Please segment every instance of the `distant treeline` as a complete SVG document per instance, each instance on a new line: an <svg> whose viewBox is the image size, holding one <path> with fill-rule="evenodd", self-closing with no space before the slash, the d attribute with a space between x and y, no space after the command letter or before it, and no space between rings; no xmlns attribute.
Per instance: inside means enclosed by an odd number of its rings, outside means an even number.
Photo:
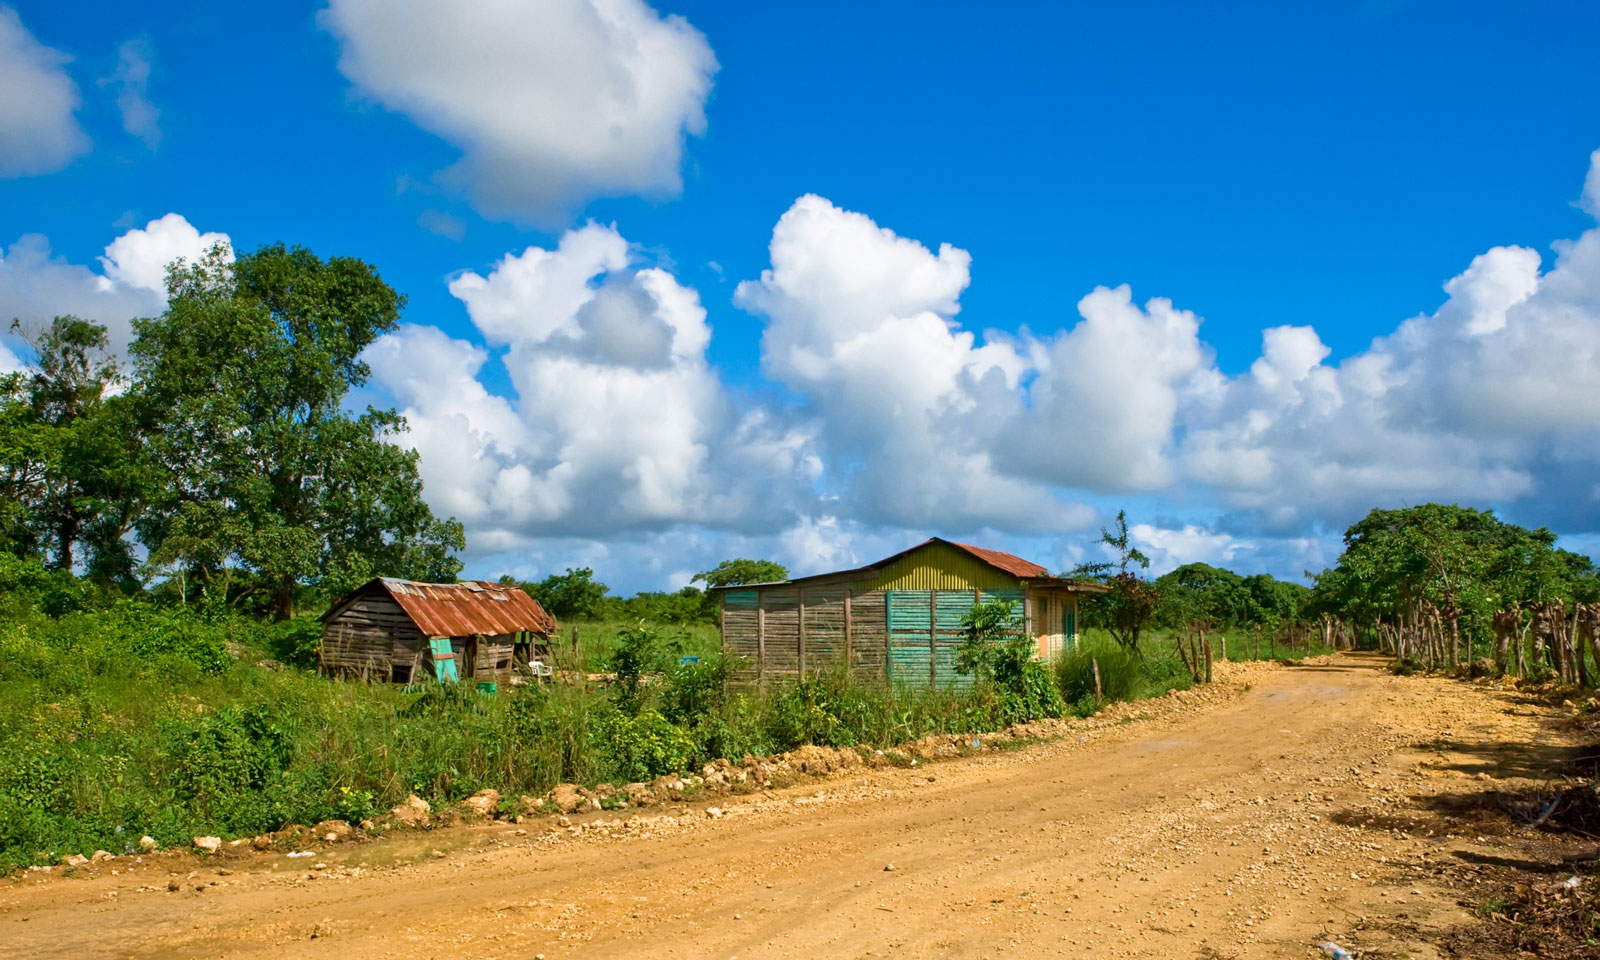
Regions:
<svg viewBox="0 0 1600 960"><path fill-rule="evenodd" d="M730 559L710 570L696 573L691 584L673 592L641 592L626 598L611 596L609 587L596 579L592 567L570 568L559 574L552 574L537 582L518 580L508 574L500 578L500 583L520 586L559 620L644 621L661 624L718 623L719 602L710 588L762 582L782 581L790 577L787 568L775 562L762 560ZM692 583L705 583L707 590L696 587Z"/></svg>

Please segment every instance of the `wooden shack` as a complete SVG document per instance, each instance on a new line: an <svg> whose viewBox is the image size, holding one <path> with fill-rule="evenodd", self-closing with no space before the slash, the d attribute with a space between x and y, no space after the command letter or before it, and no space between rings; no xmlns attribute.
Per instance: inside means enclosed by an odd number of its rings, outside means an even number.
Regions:
<svg viewBox="0 0 1600 960"><path fill-rule="evenodd" d="M758 685L815 674L843 666L860 677L913 686L965 686L971 680L956 671L956 652L963 635L962 622L975 604L998 600L1012 604L1020 629L1034 641L1036 657L1047 658L1077 643L1078 601L1081 595L1106 592L1102 584L1051 576L1044 567L1007 553L934 538L910 549L861 568L777 582L720 588L722 647L732 661L731 682Z"/></svg>
<svg viewBox="0 0 1600 960"><path fill-rule="evenodd" d="M403 683L441 675L434 658L437 649L441 661L447 649L459 680L508 681L516 668L537 659L549 664L549 639L559 631L556 621L522 588L483 581L467 581L450 584L423 583L392 578L377 578L337 600L325 615L320 653L322 667L332 673Z"/></svg>

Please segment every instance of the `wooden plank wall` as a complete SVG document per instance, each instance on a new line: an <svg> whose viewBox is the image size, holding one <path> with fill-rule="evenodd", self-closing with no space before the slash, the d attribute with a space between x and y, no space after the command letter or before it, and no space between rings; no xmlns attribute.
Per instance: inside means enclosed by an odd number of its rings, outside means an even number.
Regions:
<svg viewBox="0 0 1600 960"><path fill-rule="evenodd" d="M853 595L846 583L826 583L811 585L787 585L723 592L721 622L724 653L733 659L727 676L735 685L757 685L815 675L847 665L858 677L882 679L886 657L886 612L883 590Z"/></svg>
<svg viewBox="0 0 1600 960"><path fill-rule="evenodd" d="M888 647L886 595L882 589L850 595L850 658L852 671L857 677L885 679Z"/></svg>
<svg viewBox="0 0 1600 960"><path fill-rule="evenodd" d="M426 643L421 632L392 598L380 591L369 591L357 597L324 625L321 659L324 667L332 672L362 675L375 680L387 681L395 664L418 666Z"/></svg>
<svg viewBox="0 0 1600 960"><path fill-rule="evenodd" d="M728 658L728 679L740 685L754 684L759 681L761 670L758 630L758 618L759 592L755 590L727 591L722 594L721 624L724 656Z"/></svg>
<svg viewBox="0 0 1600 960"><path fill-rule="evenodd" d="M761 635L763 680L768 682L779 677L794 678L800 675L800 635L799 631L800 593L798 587L770 587L761 591L760 606L762 624Z"/></svg>

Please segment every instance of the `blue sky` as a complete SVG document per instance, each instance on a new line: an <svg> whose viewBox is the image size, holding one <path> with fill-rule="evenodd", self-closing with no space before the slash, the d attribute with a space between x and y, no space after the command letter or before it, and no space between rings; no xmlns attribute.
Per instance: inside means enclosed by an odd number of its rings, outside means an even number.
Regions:
<svg viewBox="0 0 1600 960"><path fill-rule="evenodd" d="M633 0L563 0L492 15L484 4L336 2L242 6L14 2L8 41L32 70L0 66L0 85L43 93L0 100L0 313L28 317L73 309L113 325L161 303L132 279L194 232L224 233L238 249L279 240L366 259L410 298L407 330L376 357L372 396L408 410L435 508L464 515L472 537L468 572L537 574L584 562L623 588L668 586L726 554L767 553L808 571L871 559L930 533L970 538L1061 567L1091 553L1095 526L1125 504L1164 564L1202 558L1291 576L1333 560L1336 533L1368 508L1439 498L1491 507L1589 546L1600 528L1595 387L1579 375L1530 376L1591 360L1600 336L1586 177L1600 140L1600 9L1592 4L1357 3L1232 5L1224 14L1187 4L1019 5L1001 13L967 4L645 5ZM572 253L575 293L527 293L511 275L591 221L626 253ZM1080 311L1080 298L1127 283L1126 309L1111 295ZM1265 329L1287 332L1258 376ZM484 279L475 297L449 285L466 274Z"/></svg>

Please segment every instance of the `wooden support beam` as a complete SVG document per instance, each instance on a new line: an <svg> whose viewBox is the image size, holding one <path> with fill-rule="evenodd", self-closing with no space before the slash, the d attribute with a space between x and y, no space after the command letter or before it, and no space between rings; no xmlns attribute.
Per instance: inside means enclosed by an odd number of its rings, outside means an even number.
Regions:
<svg viewBox="0 0 1600 960"><path fill-rule="evenodd" d="M847 671L853 674L854 670L852 633L851 591L846 585L843 595L843 618L845 663Z"/></svg>
<svg viewBox="0 0 1600 960"><path fill-rule="evenodd" d="M764 592L758 592L757 603L757 681L758 689L764 688L765 661L765 617Z"/></svg>
<svg viewBox="0 0 1600 960"><path fill-rule="evenodd" d="M798 587L797 592L797 671L798 677L802 678L806 675L805 648L806 631L805 614L805 596L804 587Z"/></svg>

